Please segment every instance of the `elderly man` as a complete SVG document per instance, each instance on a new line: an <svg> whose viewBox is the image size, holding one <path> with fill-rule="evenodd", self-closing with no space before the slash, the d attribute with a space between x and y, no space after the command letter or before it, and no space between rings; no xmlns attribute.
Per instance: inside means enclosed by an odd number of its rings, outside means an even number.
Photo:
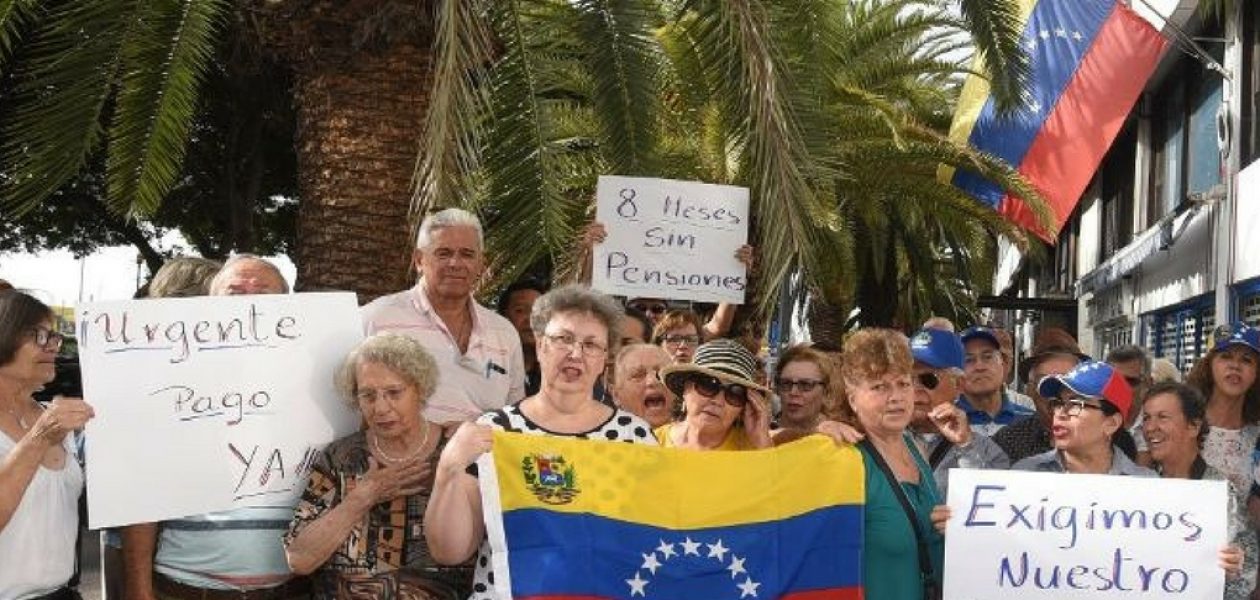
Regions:
<svg viewBox="0 0 1260 600"><path fill-rule="evenodd" d="M960 335L965 350L964 362L963 393L956 404L966 413L973 430L983 435L992 436L1003 427L1033 414L1034 410L1018 405L1009 397L1005 385L1008 368L997 333L991 328L979 326L969 328Z"/></svg>
<svg viewBox="0 0 1260 600"><path fill-rule="evenodd" d="M966 422L967 416L954 404L958 396L964 361L964 349L959 337L950 330L928 327L917 332L911 339L915 388L913 416L910 426L923 454L928 460L942 494L947 488L948 469L956 467L969 468L1007 468L1011 463L1002 450L987 437L973 432ZM963 439L957 446L940 434L941 423L955 421Z"/></svg>
<svg viewBox="0 0 1260 600"><path fill-rule="evenodd" d="M421 277L414 288L377 299L362 308L366 334L388 331L404 334L416 339L432 354L440 368L439 382L424 410L426 420L440 423L467 421L525 397L525 373L521 340L515 327L505 318L475 302L472 292L484 269L482 227L476 216L464 210L451 208L427 216L420 226L413 261Z"/></svg>
<svg viewBox="0 0 1260 600"><path fill-rule="evenodd" d="M1151 384L1152 361L1150 356L1144 348L1134 345L1125 345L1114 348L1107 353L1104 361L1123 377L1134 391L1134 404L1128 415L1125 426L1132 427L1137 418L1141 413L1141 400Z"/></svg>
<svg viewBox="0 0 1260 600"><path fill-rule="evenodd" d="M293 506L244 508L162 522L129 526L123 532L127 596L129 600L227 598L247 600L254 598L283 599L309 598L309 582L304 578L294 579L286 561L281 539L293 514ZM227 261L209 285L210 295L277 294L288 292L288 286L280 272L273 264L255 256L240 255Z"/></svg>

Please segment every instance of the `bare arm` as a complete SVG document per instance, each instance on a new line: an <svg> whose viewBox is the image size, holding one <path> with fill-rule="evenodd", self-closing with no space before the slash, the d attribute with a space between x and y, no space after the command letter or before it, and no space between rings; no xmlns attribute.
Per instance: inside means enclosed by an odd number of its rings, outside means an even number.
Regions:
<svg viewBox="0 0 1260 600"><path fill-rule="evenodd" d="M80 399L58 397L39 417L29 431L18 440L13 450L0 459L0 532L6 527L20 504L30 483L49 449L61 444L67 434L82 427L94 414L91 407ZM67 454L66 461L76 460Z"/></svg>
<svg viewBox="0 0 1260 600"><path fill-rule="evenodd" d="M736 316L737 306L726 302L719 303L711 317L703 326L704 339L708 340L725 336L730 330ZM753 272L755 261L755 251L752 246L745 244L738 248L735 256L746 268L749 275Z"/></svg>
<svg viewBox="0 0 1260 600"><path fill-rule="evenodd" d="M292 571L299 575L309 574L321 567L345 541L353 529L376 504L389 501L397 497L415 494L421 491L423 481L428 475L427 464L421 460L414 460L409 463L393 467L380 467L373 461L367 473L344 500L301 528L300 532L285 546L286 557Z"/></svg>
<svg viewBox="0 0 1260 600"><path fill-rule="evenodd" d="M124 527L121 532L125 590L125 597L129 600L152 600L156 597L153 590L153 571L154 559L157 543L158 523L141 523Z"/></svg>
<svg viewBox="0 0 1260 600"><path fill-rule="evenodd" d="M442 564L458 564L472 557L485 535L480 492L476 478L464 471L479 456L490 449L493 434L489 426L465 422L444 449L438 464L433 490L424 515L424 531L430 552L435 561Z"/></svg>

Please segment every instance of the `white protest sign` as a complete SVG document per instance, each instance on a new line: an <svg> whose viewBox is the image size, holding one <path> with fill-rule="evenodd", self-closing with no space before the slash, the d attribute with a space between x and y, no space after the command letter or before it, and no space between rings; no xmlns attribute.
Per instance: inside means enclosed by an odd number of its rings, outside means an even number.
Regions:
<svg viewBox="0 0 1260 600"><path fill-rule="evenodd" d="M335 368L362 338L362 324L353 293L320 293L160 299L85 304L77 309L76 323L85 397L97 412L86 428L86 457L90 527L95 528L153 521L247 506L293 506L305 485L312 459L330 442L357 429L359 418L332 388Z"/></svg>
<svg viewBox="0 0 1260 600"><path fill-rule="evenodd" d="M1227 493L1226 482L989 470L952 469L949 474L948 504L952 510L945 537L944 597L969 600L1142 598L1147 599L1221 599L1224 587L1224 573L1218 564L1218 552L1227 542Z"/></svg>
<svg viewBox="0 0 1260 600"><path fill-rule="evenodd" d="M606 240L595 247L591 286L606 293L631 297L653 297L710 302L743 303L747 284L746 268L735 256L737 249L748 241L749 193L747 188L663 179L611 176L600 176L597 190L597 220L606 227Z"/></svg>

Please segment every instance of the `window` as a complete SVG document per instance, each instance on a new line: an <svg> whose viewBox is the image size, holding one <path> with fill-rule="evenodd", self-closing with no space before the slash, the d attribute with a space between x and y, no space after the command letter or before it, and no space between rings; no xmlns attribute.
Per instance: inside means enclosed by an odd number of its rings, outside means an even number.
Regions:
<svg viewBox="0 0 1260 600"><path fill-rule="evenodd" d="M1256 118L1260 110L1260 3L1246 2L1243 7L1244 12L1243 45L1244 76L1240 78L1243 89L1244 102L1241 108L1242 128L1244 138L1239 145L1243 149L1241 165L1246 166L1260 157L1260 119Z"/></svg>
<svg viewBox="0 0 1260 600"><path fill-rule="evenodd" d="M1188 373L1198 359L1202 357L1207 351L1205 340L1216 324L1213 296L1208 294L1181 305L1149 314L1144 316L1147 334L1147 345L1154 355L1169 359L1184 373Z"/></svg>
<svg viewBox="0 0 1260 600"><path fill-rule="evenodd" d="M1127 245L1133 238L1134 177L1137 139L1135 122L1130 120L1121 131L1102 163L1100 174L1102 210L1102 226L1099 263L1103 262Z"/></svg>

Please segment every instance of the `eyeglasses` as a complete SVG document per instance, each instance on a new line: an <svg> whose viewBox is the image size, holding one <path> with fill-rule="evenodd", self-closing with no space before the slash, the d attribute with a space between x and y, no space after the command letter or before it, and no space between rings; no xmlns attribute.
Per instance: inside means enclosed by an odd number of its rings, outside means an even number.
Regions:
<svg viewBox="0 0 1260 600"><path fill-rule="evenodd" d="M778 379L775 383L775 389L778 393L783 394L789 393L794 389L798 390L803 393L809 393L818 387L824 385L824 381L813 379L802 379L798 380L786 379Z"/></svg>
<svg viewBox="0 0 1260 600"><path fill-rule="evenodd" d="M668 306L664 303L640 302L633 302L628 305L631 308L647 314L662 314L668 310Z"/></svg>
<svg viewBox="0 0 1260 600"><path fill-rule="evenodd" d="M725 392L724 398L727 404L736 407L742 407L748 403L747 390L743 385L733 383L724 385L718 378L708 375L696 374L688 377L687 381L691 383L696 391L703 397L712 398L720 392Z"/></svg>
<svg viewBox="0 0 1260 600"><path fill-rule="evenodd" d="M1081 415L1085 409L1091 409L1101 411L1105 409L1100 405L1091 403L1080 397L1065 398L1053 398L1048 400L1048 407L1051 412L1062 410L1067 417L1077 417Z"/></svg>
<svg viewBox="0 0 1260 600"><path fill-rule="evenodd" d="M564 354L571 354L574 348L578 347L583 356L593 358L602 356L607 352L607 348L599 343L587 340L578 341L572 333L563 333L561 334L544 334L544 336L550 343L552 347Z"/></svg>
<svg viewBox="0 0 1260 600"><path fill-rule="evenodd" d="M917 375L916 378L917 384L929 391L934 390L940 385L940 377L935 372L924 372Z"/></svg>
<svg viewBox="0 0 1260 600"><path fill-rule="evenodd" d="M695 346L699 344L700 338L696 335L666 335L663 339L665 344L673 346L680 346L685 344L689 346Z"/></svg>
<svg viewBox="0 0 1260 600"><path fill-rule="evenodd" d="M356 400L361 403L373 403L379 398L391 403L395 402L403 396L407 389L405 386L396 386L377 389L369 388L364 388L356 390L354 395Z"/></svg>
<svg viewBox="0 0 1260 600"><path fill-rule="evenodd" d="M60 349L64 340L64 336L58 332L48 329L36 327L31 332L36 345L45 350L49 350L56 351Z"/></svg>

